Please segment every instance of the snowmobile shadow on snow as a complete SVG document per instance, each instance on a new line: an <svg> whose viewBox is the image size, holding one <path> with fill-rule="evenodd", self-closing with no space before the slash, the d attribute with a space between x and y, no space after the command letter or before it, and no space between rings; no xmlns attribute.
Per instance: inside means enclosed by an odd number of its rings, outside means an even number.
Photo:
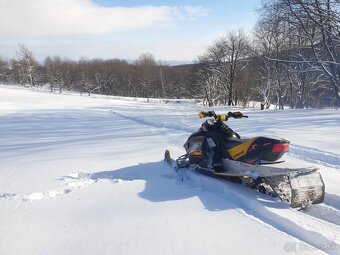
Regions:
<svg viewBox="0 0 340 255"><path fill-rule="evenodd" d="M232 190L241 189L237 192L246 192L247 200L257 200L264 206L275 208L290 208L285 203L275 203L276 199L251 190L244 190L244 187L224 180L217 180L211 177L198 175L196 176L189 176L185 173L181 171L177 173L162 161L140 164L110 171L104 171L90 174L90 179L95 180L109 180L114 181L121 180L126 181L145 180L145 189L138 194L142 198L154 202L162 202L186 199L192 197L198 197L206 209L213 211L225 210L238 208L240 204L237 198L227 195L227 199L223 197L228 189Z"/></svg>
<svg viewBox="0 0 340 255"><path fill-rule="evenodd" d="M119 180L128 181L145 180L145 187L143 191L138 194L141 198L154 202L162 202L187 199L196 196L199 198L206 209L213 211L225 210L235 208L227 201L205 192L196 188L193 188L185 184L185 183L178 174L171 169L162 161L158 162L144 163L119 169L111 171L104 171L91 174L89 179L96 180L108 180L115 181Z"/></svg>
<svg viewBox="0 0 340 255"><path fill-rule="evenodd" d="M142 180L146 181L144 191L139 194L139 196L148 200L155 202L178 200L188 198L191 196L190 194L176 191L176 185L173 185L174 180L176 180L176 175L169 172L164 172L162 168L163 163L159 162L150 162L127 167L111 171L107 171L99 172L91 174L90 178L94 180L105 179L113 181L120 180L127 181L131 181Z"/></svg>

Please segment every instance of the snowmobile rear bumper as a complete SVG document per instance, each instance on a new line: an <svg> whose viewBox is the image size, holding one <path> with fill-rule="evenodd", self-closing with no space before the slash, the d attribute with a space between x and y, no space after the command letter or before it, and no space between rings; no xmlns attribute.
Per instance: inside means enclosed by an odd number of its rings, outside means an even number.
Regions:
<svg viewBox="0 0 340 255"><path fill-rule="evenodd" d="M292 173L289 177L291 188L291 199L290 203L292 208L303 208L310 204L318 204L324 202L325 187L324 183L319 172L315 171L311 173L293 174Z"/></svg>
<svg viewBox="0 0 340 255"><path fill-rule="evenodd" d="M224 166L227 171L216 174L223 175L239 175L253 177L251 178L263 177L264 181L269 185L282 201L289 203L292 208L304 208L310 204L314 204L323 203L325 191L325 186L317 167L312 166L299 168L283 167L285 164L271 165L254 165L231 160L223 159L222 161Z"/></svg>

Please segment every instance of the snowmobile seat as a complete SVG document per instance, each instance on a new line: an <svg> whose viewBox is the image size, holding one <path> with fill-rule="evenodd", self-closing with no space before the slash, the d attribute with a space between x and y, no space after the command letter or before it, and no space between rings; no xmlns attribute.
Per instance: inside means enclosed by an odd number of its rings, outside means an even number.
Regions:
<svg viewBox="0 0 340 255"><path fill-rule="evenodd" d="M245 142L249 140L250 139L239 139L231 140L227 139L229 140L224 140L222 141L223 145L223 147L227 149L228 150Z"/></svg>

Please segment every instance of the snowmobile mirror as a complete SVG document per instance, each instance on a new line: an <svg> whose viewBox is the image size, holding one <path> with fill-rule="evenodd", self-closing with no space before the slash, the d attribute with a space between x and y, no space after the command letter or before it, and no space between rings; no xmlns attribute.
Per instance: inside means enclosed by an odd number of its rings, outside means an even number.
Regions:
<svg viewBox="0 0 340 255"><path fill-rule="evenodd" d="M205 113L203 112L199 112L198 114L199 118L203 118L207 117Z"/></svg>
<svg viewBox="0 0 340 255"><path fill-rule="evenodd" d="M212 117L216 117L216 115L214 111L210 111L206 112L199 112L198 115L200 118Z"/></svg>
<svg viewBox="0 0 340 255"><path fill-rule="evenodd" d="M239 118L247 118L249 117L242 114L244 113L238 112L228 112L228 114L222 114L218 115L213 111L203 112L203 111L198 113L199 118L214 117L215 121L217 122L222 121L226 121L231 117L238 119Z"/></svg>
<svg viewBox="0 0 340 255"><path fill-rule="evenodd" d="M247 118L249 117L242 114L244 113L238 112L228 112L228 117L232 117L237 119L238 118L244 118L242 117Z"/></svg>
<svg viewBox="0 0 340 255"><path fill-rule="evenodd" d="M231 115L235 118L242 118L243 116L244 115L240 112L233 112L233 115Z"/></svg>

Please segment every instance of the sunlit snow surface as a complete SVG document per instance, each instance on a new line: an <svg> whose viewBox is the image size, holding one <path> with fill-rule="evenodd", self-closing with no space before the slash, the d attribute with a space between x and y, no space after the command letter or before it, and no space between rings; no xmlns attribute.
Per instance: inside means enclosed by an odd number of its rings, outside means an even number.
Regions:
<svg viewBox="0 0 340 255"><path fill-rule="evenodd" d="M291 149L285 158L288 163L298 166L313 165L319 167L326 186L325 203L313 206L302 212L291 209L283 202L238 185L182 170L177 173L162 162L164 150L169 148L174 158L184 153L182 146L189 134L197 129L201 122L196 113L206 109L192 100L152 100L148 103L143 99L131 99L71 94L53 94L42 91L0 85L0 254L159 254L340 254L340 109L267 111L222 107L214 108L218 113L240 110L249 115L249 119L231 120L227 123L243 137L266 135L283 137L291 141Z"/></svg>

